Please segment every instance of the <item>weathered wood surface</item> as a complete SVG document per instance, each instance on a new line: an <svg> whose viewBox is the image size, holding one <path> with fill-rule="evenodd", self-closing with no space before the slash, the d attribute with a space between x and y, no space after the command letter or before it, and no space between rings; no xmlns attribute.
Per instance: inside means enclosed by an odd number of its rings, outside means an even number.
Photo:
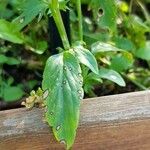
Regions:
<svg viewBox="0 0 150 150"><path fill-rule="evenodd" d="M78 129L75 143L72 150L150 150L150 91L145 91L143 92L139 92L117 95L83 100L81 106L81 116L79 129ZM64 146L55 141L53 137L52 133L47 125L42 122L42 110L36 109L29 111L22 109L17 109L15 110L4 111L0 112L0 150L63 150Z"/></svg>

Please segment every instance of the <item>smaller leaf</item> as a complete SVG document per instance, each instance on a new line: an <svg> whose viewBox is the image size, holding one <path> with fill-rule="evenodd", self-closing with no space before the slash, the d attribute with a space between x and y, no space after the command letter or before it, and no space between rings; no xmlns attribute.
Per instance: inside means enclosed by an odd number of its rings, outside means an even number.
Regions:
<svg viewBox="0 0 150 150"><path fill-rule="evenodd" d="M7 62L8 58L4 55L1 54L0 57L0 64L3 64Z"/></svg>
<svg viewBox="0 0 150 150"><path fill-rule="evenodd" d="M100 77L106 79L107 79L119 85L124 87L126 85L124 80L121 76L120 74L113 70L102 68L101 68L99 72Z"/></svg>
<svg viewBox="0 0 150 150"><path fill-rule="evenodd" d="M108 28L112 31L115 31L116 29L116 24L117 12L117 8L115 2L115 0L90 0L90 8L92 9L95 20L97 21L99 26L105 29Z"/></svg>
<svg viewBox="0 0 150 150"><path fill-rule="evenodd" d="M14 78L10 76L7 81L7 83L9 86L14 82Z"/></svg>
<svg viewBox="0 0 150 150"><path fill-rule="evenodd" d="M68 10L68 8L67 4L69 0L59 0L59 4L60 10L61 10L65 11L67 8Z"/></svg>
<svg viewBox="0 0 150 150"><path fill-rule="evenodd" d="M88 50L83 47L84 46L78 45L80 46L76 46L73 48L76 55L76 56L80 62L92 70L92 72L95 72L93 73L98 74L98 65L96 60L92 53Z"/></svg>
<svg viewBox="0 0 150 150"><path fill-rule="evenodd" d="M126 38L122 37L116 37L113 39L116 45L119 49L121 49L129 51L134 51L135 50L135 46L132 41Z"/></svg>
<svg viewBox="0 0 150 150"><path fill-rule="evenodd" d="M92 43L91 49L92 53L96 55L96 54L105 52L109 52L114 51L115 52L119 51L123 52L121 51L125 52L125 51L116 47L111 44L106 43L102 42L97 42L93 44Z"/></svg>
<svg viewBox="0 0 150 150"><path fill-rule="evenodd" d="M16 65L20 64L20 61L17 59L12 57L8 57L4 55L1 54L0 57L0 64L5 64L12 65Z"/></svg>
<svg viewBox="0 0 150 150"><path fill-rule="evenodd" d="M122 53L124 54L117 55L112 58L110 68L118 72L120 72L124 71L128 69L132 66L134 61L133 56L129 53Z"/></svg>
<svg viewBox="0 0 150 150"><path fill-rule="evenodd" d="M1 38L8 41L15 43L22 44L23 42L23 37L21 33L19 31L17 24L13 23L11 23L3 19L0 19L0 38Z"/></svg>
<svg viewBox="0 0 150 150"><path fill-rule="evenodd" d="M142 47L135 52L135 55L139 58L140 58L144 60L150 60L150 41L148 41L145 46L146 47Z"/></svg>
<svg viewBox="0 0 150 150"><path fill-rule="evenodd" d="M16 65L20 64L20 61L17 59L12 57L8 57L8 62L7 60L6 64L11 65Z"/></svg>
<svg viewBox="0 0 150 150"><path fill-rule="evenodd" d="M95 96L94 91L93 93L94 86L98 84L103 82L101 79L101 77L99 75L95 74L92 72L88 74L84 77L84 91L92 96Z"/></svg>
<svg viewBox="0 0 150 150"><path fill-rule="evenodd" d="M19 100L21 97L22 99L22 97L24 94L23 90L19 87L17 86L7 86L4 88L3 95L4 101L9 102L11 102Z"/></svg>

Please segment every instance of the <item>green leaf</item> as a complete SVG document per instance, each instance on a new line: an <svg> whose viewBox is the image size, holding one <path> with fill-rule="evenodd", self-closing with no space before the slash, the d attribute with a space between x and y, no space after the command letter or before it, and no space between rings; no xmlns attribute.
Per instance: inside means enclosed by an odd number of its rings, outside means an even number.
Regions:
<svg viewBox="0 0 150 150"><path fill-rule="evenodd" d="M83 92L82 85L83 81L81 73L81 69L78 61L73 54L73 51L66 51L63 53L61 53L57 55L51 56L48 60L44 71L42 87L44 91L48 90L48 97L47 97L45 102L47 107L46 118L46 119L51 127L52 126L53 131L55 136L57 140L63 143L66 143L68 149L71 147L74 142L76 133L76 130L78 126L79 116L80 100L83 99Z"/></svg>
<svg viewBox="0 0 150 150"><path fill-rule="evenodd" d="M12 57L8 57L4 55L1 54L0 57L0 64L5 64L12 65L16 65L20 64L20 61L17 59Z"/></svg>
<svg viewBox="0 0 150 150"><path fill-rule="evenodd" d="M9 85L9 86L13 84L14 80L14 78L10 76L7 80L7 85Z"/></svg>
<svg viewBox="0 0 150 150"><path fill-rule="evenodd" d="M18 59L11 57L6 57L8 58L8 62L7 60L6 64L11 65L16 65L20 64L20 61Z"/></svg>
<svg viewBox="0 0 150 150"><path fill-rule="evenodd" d="M8 58L4 55L0 54L0 64L3 64L7 62L8 60Z"/></svg>
<svg viewBox="0 0 150 150"><path fill-rule="evenodd" d="M48 46L47 42L45 41L40 40L38 39L32 38L34 39L28 38L25 43L27 48L34 52L35 53L41 55L42 54L47 50Z"/></svg>
<svg viewBox="0 0 150 150"><path fill-rule="evenodd" d="M116 22L117 12L117 8L115 2L115 0L91 0L90 6L93 11L94 16L96 21L97 19L98 21L98 23L100 27L104 28L108 28L113 31L117 30L116 29Z"/></svg>
<svg viewBox="0 0 150 150"><path fill-rule="evenodd" d="M126 38L122 37L116 37L113 39L116 45L119 49L127 50L128 51L132 51L132 53L135 49L135 46L132 41Z"/></svg>
<svg viewBox="0 0 150 150"><path fill-rule="evenodd" d="M118 72L120 72L124 71L128 69L132 66L134 61L133 56L129 53L122 53L124 54L117 55L113 57L111 63L110 68Z"/></svg>
<svg viewBox="0 0 150 150"><path fill-rule="evenodd" d="M84 32L84 39L85 43L89 44L87 45L92 45L94 43L98 41L102 41L105 42L109 40L110 39L110 35L107 33L90 33L86 32L88 33Z"/></svg>
<svg viewBox="0 0 150 150"><path fill-rule="evenodd" d="M93 73L98 74L98 65L96 60L93 54L88 50L83 47L84 46L79 45L78 46L74 46L73 49L77 58L78 58L80 62L92 70L92 72L95 72Z"/></svg>
<svg viewBox="0 0 150 150"><path fill-rule="evenodd" d="M84 77L84 91L92 96L94 96L95 95L93 91L95 86L96 85L103 82L101 79L101 77L99 75L95 74L92 72L88 74Z"/></svg>
<svg viewBox="0 0 150 150"><path fill-rule="evenodd" d="M12 102L20 99L20 97L21 99L24 94L23 90L18 86L7 86L4 88L3 95L4 101L8 102Z"/></svg>
<svg viewBox="0 0 150 150"><path fill-rule="evenodd" d="M111 44L106 43L102 42L97 42L93 44L92 43L91 50L94 55L105 52L117 52L118 51L125 52L125 51L116 47Z"/></svg>
<svg viewBox="0 0 150 150"><path fill-rule="evenodd" d="M3 19L0 19L0 38L1 38L8 41L15 43L22 44L23 42L23 37L21 33L20 33L17 25L13 23L11 23Z"/></svg>
<svg viewBox="0 0 150 150"><path fill-rule="evenodd" d="M57 0L59 1L59 5L60 9L65 11L68 7L67 8L67 4L69 0Z"/></svg>
<svg viewBox="0 0 150 150"><path fill-rule="evenodd" d="M13 20L13 22L17 23L18 24L19 24L20 29L21 29L31 22L34 18L40 14L44 14L44 13L47 8L46 2L45 4L44 1L40 0L24 0L22 4L23 8L22 6L22 14L20 16Z"/></svg>
<svg viewBox="0 0 150 150"><path fill-rule="evenodd" d="M113 70L102 68L101 68L99 72L100 77L106 79L107 79L119 85L124 87L126 85L124 80L121 76L120 74Z"/></svg>
<svg viewBox="0 0 150 150"><path fill-rule="evenodd" d="M146 60L150 60L150 41L148 41L145 46L146 47L142 47L135 52L135 55L139 58Z"/></svg>
<svg viewBox="0 0 150 150"><path fill-rule="evenodd" d="M32 90L37 84L38 86L38 81L36 80L29 80L31 81L26 81L26 88L27 86L29 90Z"/></svg>

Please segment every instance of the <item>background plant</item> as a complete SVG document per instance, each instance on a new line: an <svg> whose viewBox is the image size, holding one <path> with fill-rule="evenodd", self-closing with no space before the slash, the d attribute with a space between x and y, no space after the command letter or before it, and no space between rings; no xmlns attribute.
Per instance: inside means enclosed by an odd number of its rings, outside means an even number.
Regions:
<svg viewBox="0 0 150 150"><path fill-rule="evenodd" d="M51 0L37 0L29 1L25 0L22 2L15 0L9 0L1 3L0 7L7 12L5 13L0 13L1 17L0 21L1 53L1 88L0 96L6 101L12 101L20 98L25 94L22 90L28 91L38 84L41 79L42 72L46 59L47 61L44 73L42 87L45 92L32 93L28 102L34 97L36 97L38 103L40 98L44 99L44 105L46 105L46 120L48 121L49 125L53 127L53 131L57 140L66 144L68 149L72 146L75 136L79 118L79 114L80 100L83 99L83 88L87 97L92 96L96 96L102 93L103 95L110 94L113 90L113 93L119 92L118 88L111 81L121 86L125 86L125 83L121 75L127 80L127 91L128 89L128 84L134 86L134 89L149 89L149 13L146 7L150 2L134 1L125 2L127 1L103 0L87 0L79 1L70 0L69 2L64 0L57 1ZM50 55L50 51L46 51L48 47L47 42L47 15L53 17L55 21L63 43L63 47L59 49L60 53L51 57L47 60ZM29 78L25 80L26 85L17 83L17 79L14 79L7 68L11 65L15 66L15 70L17 70L17 66L26 68L28 73ZM69 8L70 12L71 28L71 43L69 42L60 13L60 9L64 11ZM11 96L14 91L17 93L13 99ZM29 107L34 105L33 101L30 103ZM30 77L30 71L35 73ZM21 15L19 12L17 8L21 9ZM82 11L81 11L81 1L82 3ZM11 42L16 44L9 43Z"/></svg>

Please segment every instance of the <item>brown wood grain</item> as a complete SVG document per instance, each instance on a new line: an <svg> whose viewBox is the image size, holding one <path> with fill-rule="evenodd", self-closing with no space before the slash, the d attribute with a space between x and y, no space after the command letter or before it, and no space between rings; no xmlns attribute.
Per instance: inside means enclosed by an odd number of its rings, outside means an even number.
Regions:
<svg viewBox="0 0 150 150"><path fill-rule="evenodd" d="M118 95L101 97L97 98L90 99L86 99L81 102L81 111L80 124L78 129L75 143L72 150L150 150L150 91L145 91L143 92L138 92ZM17 110L1 111L0 114L0 150L63 150L64 146L56 142L51 131L47 125L43 123L42 118L43 110L35 109L28 111L25 109L15 109Z"/></svg>

